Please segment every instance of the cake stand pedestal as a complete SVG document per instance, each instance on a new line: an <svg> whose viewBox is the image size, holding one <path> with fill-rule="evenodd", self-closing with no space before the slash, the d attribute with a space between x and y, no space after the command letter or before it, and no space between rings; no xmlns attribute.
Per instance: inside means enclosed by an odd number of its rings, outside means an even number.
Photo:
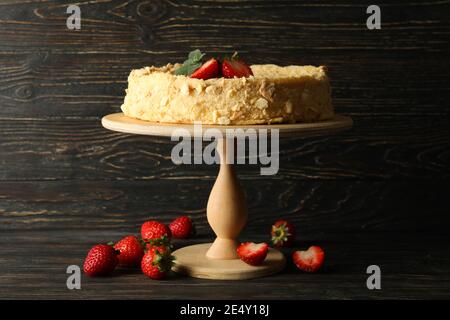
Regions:
<svg viewBox="0 0 450 320"><path fill-rule="evenodd" d="M238 237L247 220L247 211L244 193L239 183L232 164L227 163L227 150L226 129L243 129L242 133L247 129L253 129L257 132L261 129L273 130L278 129L280 137L287 136L303 137L327 134L347 129L353 125L350 117L336 115L334 119L315 123L234 126L202 125L203 130L213 128L221 132L223 138L218 139L216 149L220 157L220 166L219 173L210 194L207 206L207 216L208 222L217 236L215 242L188 246L174 251L175 260L173 270L196 278L232 280L253 278L270 275L279 272L284 268L286 261L283 254L276 249L270 248L267 257L261 266L251 266L241 261L237 255ZM126 133L157 136L171 136L177 129L177 136L183 131L186 137L202 138L192 124L167 124L155 123L129 118L120 113L106 115L102 120L102 125L107 129Z"/></svg>

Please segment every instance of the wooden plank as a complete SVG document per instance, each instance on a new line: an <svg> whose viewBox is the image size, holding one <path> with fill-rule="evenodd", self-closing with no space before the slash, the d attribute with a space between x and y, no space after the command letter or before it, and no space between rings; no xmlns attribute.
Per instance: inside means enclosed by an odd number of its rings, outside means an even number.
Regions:
<svg viewBox="0 0 450 320"><path fill-rule="evenodd" d="M66 285L66 267L72 264L81 265L86 253L90 246L98 242L103 242L107 239L120 237L123 233L99 231L81 232L66 229L58 231L1 232L0 237L3 253L0 257L0 298L55 299L195 299L379 299L434 299L448 299L450 280L448 270L450 266L448 242L448 236L436 236L424 234L419 238L414 234L385 233L381 234L365 232L346 235L329 235L310 238L300 234L300 241L295 246L304 247L313 241L322 245L326 252L326 262L324 270L319 274L309 274L301 273L292 266L290 259L284 272L271 277L242 281L216 281L188 278L174 274L167 281L153 281L148 279L137 270L123 269L117 271L114 278L89 278L82 275L81 290L67 290ZM368 290L366 286L366 267L373 264L379 265L382 271L382 290ZM176 243L176 247L186 245L186 241ZM259 236L254 236L255 239L264 239ZM289 250L285 250L285 254L289 256Z"/></svg>
<svg viewBox="0 0 450 320"><path fill-rule="evenodd" d="M247 238L256 233L267 234L272 223L279 218L286 218L296 224L300 235L312 237L321 236L331 233L348 233L365 231L425 231L446 232L450 226L450 218L448 214L450 187L447 180L360 181L356 180L326 180L322 181L291 179L274 180L260 179L249 179L241 181L247 195L249 220L242 237ZM170 180L130 181L51 181L1 182L0 187L0 227L1 231L40 230L73 230L124 231L130 233L139 233L139 227L145 220L156 219L168 223L177 216L187 214L193 218L200 233L213 235L206 221L206 205L214 180L186 179Z"/></svg>
<svg viewBox="0 0 450 320"><path fill-rule="evenodd" d="M22 119L20 120L0 120L1 133L0 138L0 180L53 180L62 179L89 180L142 179L146 180L158 178L173 179L185 178L196 179L210 179L216 175L217 166L195 165L174 165L170 160L171 149L175 142L170 143L169 139L117 133L104 129L98 120L59 119L33 120ZM438 178L449 178L449 119L437 116L419 117L370 117L353 117L354 125L352 130L335 135L316 138L296 139L282 139L280 147L280 169L277 175L267 177L259 176L260 165L239 166L238 171L243 179L330 179L343 178L347 179Z"/></svg>
<svg viewBox="0 0 450 320"><path fill-rule="evenodd" d="M182 61L182 57L174 60L169 57L157 58L142 55L118 57L113 54L60 55L52 53L41 61L33 55L16 54L0 56L0 115L3 119L26 118L73 117L100 117L110 113L119 112L127 85L127 78L131 69L151 65L161 65L171 61ZM449 115L450 109L448 102L449 88L445 84L450 81L450 73L447 66L448 55L414 55L404 59L401 55L390 55L381 57L377 54L357 56L358 66L349 65L345 54L340 54L308 55L291 53L291 60L287 60L288 55L278 55L278 60L270 61L279 64L323 64L329 67L333 90L333 104L338 112L362 115ZM379 65L389 65L389 68L380 68ZM183 55L187 52L181 49Z"/></svg>
<svg viewBox="0 0 450 320"><path fill-rule="evenodd" d="M159 1L146 2L136 1L124 3L120 1L91 1L80 4L84 22L81 32L72 32L66 28L67 15L65 10L70 2L44 3L37 1L16 1L3 3L0 18L1 27L0 46L26 50L36 46L57 50L78 49L123 52L134 50L143 52L146 50L160 52L161 48L198 47L228 48L232 46L244 51L253 51L255 41L269 53L281 49L303 49L306 42L310 48L364 50L381 50L374 43L380 44L393 39L381 32L369 34L360 31L366 30L366 9L370 2L356 4L351 1L343 1L339 3L335 1L308 2L288 1L278 2L254 1L243 3L224 1L181 1L177 2ZM449 2L435 0L421 3L392 3L380 0L379 5L385 9L383 13L384 27L395 31L394 44L384 50L412 51L417 50L442 51L447 49L447 35ZM232 31L218 35L217 29L224 29ZM426 37L434 31L441 31L433 35L433 40ZM277 41L273 41L269 35L277 34ZM296 38L300 33L304 36L300 39ZM410 37L412 29L415 37ZM328 36L322 37L324 30ZM339 41L344 37L348 41ZM417 42L417 37L423 41ZM252 15L248 14L251 9Z"/></svg>
<svg viewBox="0 0 450 320"><path fill-rule="evenodd" d="M155 1L149 2L91 1L81 4L84 24L81 31L69 31L65 25L67 1L51 3L36 1L18 1L1 3L0 15L0 116L9 118L26 117L98 117L118 111L122 101L128 73L131 69L153 64L158 65L184 60L187 52L196 48L218 55L239 49L251 63L304 64L323 64L329 66L334 92L335 105L340 112L355 112L361 114L449 114L448 98L450 77L448 36L450 25L447 18L450 7L448 1L436 1L401 3L380 2L383 12L383 30L369 32L365 26L367 4L355 3L350 1L278 2L256 1L240 3L225 1ZM233 31L219 36L214 31L222 28ZM265 48L263 56L255 46ZM252 9L251 17L246 13Z"/></svg>

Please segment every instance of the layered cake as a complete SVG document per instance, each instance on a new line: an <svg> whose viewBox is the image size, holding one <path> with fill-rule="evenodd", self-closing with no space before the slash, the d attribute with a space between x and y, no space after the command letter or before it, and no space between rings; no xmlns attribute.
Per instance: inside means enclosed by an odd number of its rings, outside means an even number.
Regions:
<svg viewBox="0 0 450 320"><path fill-rule="evenodd" d="M146 121L170 123L192 123L197 120L203 124L232 125L311 122L333 119L334 113L331 101L331 90L326 67L302 66L280 66L269 64L248 66L240 59L236 57L220 61L214 58L202 63L203 54L191 52L188 59L182 64L170 64L160 67L153 66L135 70L130 73L124 102L121 108L126 116Z"/></svg>

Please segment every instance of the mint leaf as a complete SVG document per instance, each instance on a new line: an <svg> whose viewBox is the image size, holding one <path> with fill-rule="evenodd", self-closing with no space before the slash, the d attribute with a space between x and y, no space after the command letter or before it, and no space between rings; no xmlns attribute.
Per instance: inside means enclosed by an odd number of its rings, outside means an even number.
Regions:
<svg viewBox="0 0 450 320"><path fill-rule="evenodd" d="M175 76L176 75L184 75L188 76L190 75L202 65L201 61L205 54L204 54L199 50L197 49L189 53L188 58L188 59L184 61L182 66L174 71Z"/></svg>
<svg viewBox="0 0 450 320"><path fill-rule="evenodd" d="M196 70L201 67L202 63L198 63L194 64L182 64L184 65L174 71L174 74L177 75L190 75Z"/></svg>
<svg viewBox="0 0 450 320"><path fill-rule="evenodd" d="M196 62L200 62L203 57L206 54L200 53L202 52L198 49L195 50L189 53L188 57L188 61L189 60L195 63Z"/></svg>

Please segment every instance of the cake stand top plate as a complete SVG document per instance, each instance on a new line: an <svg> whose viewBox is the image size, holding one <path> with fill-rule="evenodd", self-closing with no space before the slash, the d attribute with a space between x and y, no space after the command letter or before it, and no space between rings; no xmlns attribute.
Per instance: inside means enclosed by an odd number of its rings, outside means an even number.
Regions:
<svg viewBox="0 0 450 320"><path fill-rule="evenodd" d="M353 123L352 119L348 116L336 115L333 119L319 122L309 123L282 124L260 125L202 125L202 130L213 128L219 130L224 136L227 129L241 129L245 132L246 129L253 129L257 131L261 129L267 129L270 135L270 130L279 129L279 136L287 136L298 137L320 135L340 131L351 128ZM178 129L182 129L191 137L196 137L198 134L194 130L194 124L188 124L157 123L139 120L125 116L123 113L113 113L102 118L102 125L106 128L110 130L127 133L134 134L157 136L171 136ZM235 135L239 135L238 131Z"/></svg>

